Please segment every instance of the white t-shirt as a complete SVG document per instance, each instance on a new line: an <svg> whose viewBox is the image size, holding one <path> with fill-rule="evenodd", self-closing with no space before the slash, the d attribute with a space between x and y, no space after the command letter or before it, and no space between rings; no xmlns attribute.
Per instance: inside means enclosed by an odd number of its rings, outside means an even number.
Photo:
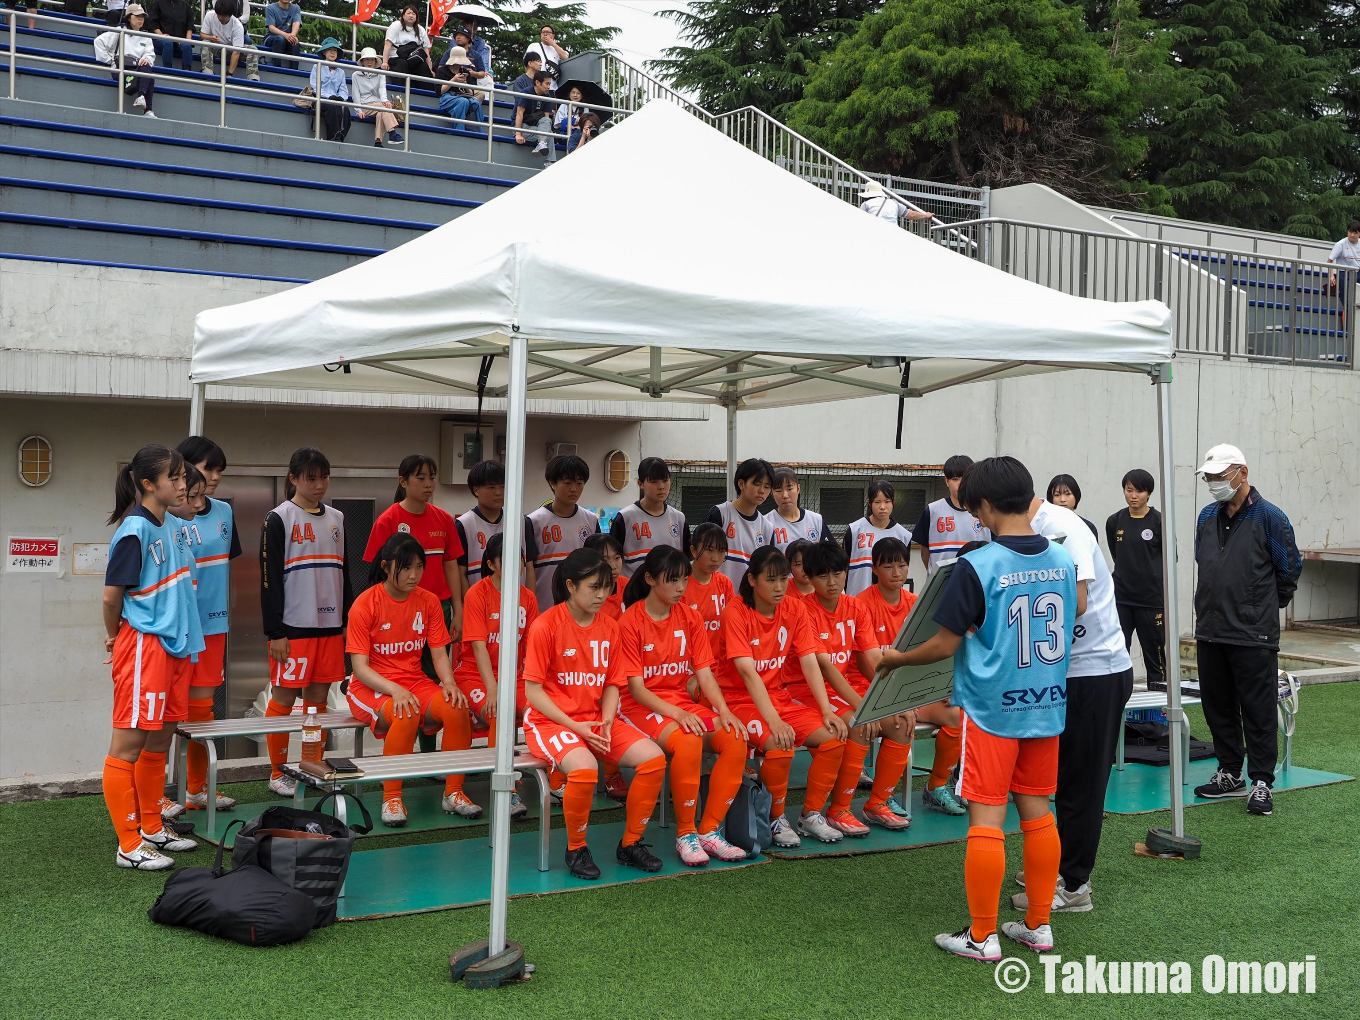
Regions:
<svg viewBox="0 0 1360 1020"><path fill-rule="evenodd" d="M1077 581L1087 581L1087 610L1077 618L1070 655L1068 677L1081 677L1111 675L1131 669L1132 665L1126 649L1115 603L1112 576L1096 539L1081 518L1071 510L1043 501L1030 524L1034 531L1053 540L1064 535L1063 547L1071 555L1077 571Z"/></svg>
<svg viewBox="0 0 1360 1020"><path fill-rule="evenodd" d="M885 194L873 196L863 202L861 206L862 211L891 223L895 223L907 214L908 208L891 196Z"/></svg>
<svg viewBox="0 0 1360 1020"><path fill-rule="evenodd" d="M201 26L201 35L214 35L222 45L241 47L245 45L245 32L242 22L234 17L229 18L225 24L220 21L214 11L210 9L204 17Z"/></svg>
<svg viewBox="0 0 1360 1020"><path fill-rule="evenodd" d="M1338 241L1334 246L1329 256L1329 260L1336 264L1348 267L1360 268L1360 244L1353 245L1347 236Z"/></svg>
<svg viewBox="0 0 1360 1020"><path fill-rule="evenodd" d="M555 84L559 76L562 59L554 46L546 45L540 41L532 44L526 48L525 53L537 53L542 59L542 69L548 72L553 78Z"/></svg>
<svg viewBox="0 0 1360 1020"><path fill-rule="evenodd" d="M418 42L421 49L428 48L430 44L428 36L424 28L417 23L415 30L407 29L399 18L389 25L385 34L386 41L391 42L394 51L402 45L411 42Z"/></svg>

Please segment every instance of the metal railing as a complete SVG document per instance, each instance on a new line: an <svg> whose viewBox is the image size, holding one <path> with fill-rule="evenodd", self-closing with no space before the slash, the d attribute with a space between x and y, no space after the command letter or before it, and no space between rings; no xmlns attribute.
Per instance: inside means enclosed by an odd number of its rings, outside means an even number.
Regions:
<svg viewBox="0 0 1360 1020"><path fill-rule="evenodd" d="M1198 245L994 218L980 218L930 230L937 242L1015 276L1073 296L1110 301L1160 300L1171 308L1177 351L1294 364L1326 364L1354 368L1356 271L1315 259L1268 256L1216 246Z"/></svg>

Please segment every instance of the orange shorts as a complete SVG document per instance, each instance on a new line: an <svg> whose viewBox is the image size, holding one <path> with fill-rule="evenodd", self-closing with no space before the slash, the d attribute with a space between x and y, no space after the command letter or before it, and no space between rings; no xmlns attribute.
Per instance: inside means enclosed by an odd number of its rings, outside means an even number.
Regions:
<svg viewBox="0 0 1360 1020"><path fill-rule="evenodd" d="M964 713L963 717L959 793L966 800L991 805L1005 805L1011 792L1028 795L1049 796L1056 792L1059 737L1011 738L993 735L982 729Z"/></svg>
<svg viewBox="0 0 1360 1020"><path fill-rule="evenodd" d="M465 679L455 676L455 683L468 700L468 710L472 718L474 731L484 732L490 728L481 714L481 710L486 700L487 692L484 684L480 677L473 679ZM517 684L516 701L516 720L522 719L527 703L524 692L524 684L521 678Z"/></svg>
<svg viewBox="0 0 1360 1020"><path fill-rule="evenodd" d="M825 726L820 711L800 704L793 700L784 689L770 689L769 693L772 704L781 721L793 727L797 744L802 745L813 732ZM723 691L729 710L746 726L749 744L753 750L763 750L770 733L768 724L752 700L738 696L738 692Z"/></svg>
<svg viewBox="0 0 1360 1020"><path fill-rule="evenodd" d="M176 658L167 653L159 637L138 632L122 620L113 651L112 677L114 684L112 724L115 729L159 730L165 722L185 721L188 717L188 691L192 665L188 657Z"/></svg>
<svg viewBox="0 0 1360 1020"><path fill-rule="evenodd" d="M225 652L227 634L205 635L206 649L198 654L198 661L193 664L189 683L191 687L200 687L207 688L220 686L224 682Z"/></svg>
<svg viewBox="0 0 1360 1020"><path fill-rule="evenodd" d="M649 710L626 693L621 698L618 716L653 740L657 740L664 729L674 723L674 719ZM705 704L697 704L689 700L688 695L683 694L684 701L659 693L658 696L682 709L699 717L705 722L707 732L713 732L718 728L717 715Z"/></svg>
<svg viewBox="0 0 1360 1020"><path fill-rule="evenodd" d="M815 709L815 700L810 689L805 682L800 681L786 689L793 700L798 704ZM826 687L826 692L830 705L837 715L843 716L847 713L854 710L853 706L847 701L828 683ZM856 680L849 680L851 688L862 697L869 687L869 683Z"/></svg>
<svg viewBox="0 0 1360 1020"><path fill-rule="evenodd" d="M344 656L344 635L334 635L325 637L289 639L289 657L283 664L271 659L271 686L300 689L314 683L337 683L343 680L345 675Z"/></svg>
<svg viewBox="0 0 1360 1020"><path fill-rule="evenodd" d="M347 694L350 709L355 718L367 721L375 737L382 739L387 731L388 723L383 711L392 701L391 696L378 693L360 682L352 679ZM419 680L410 683L402 682L412 694L418 698L422 722L421 729L428 733L438 732L440 725L429 726L424 721L432 700L443 697L442 687L422 676Z"/></svg>
<svg viewBox="0 0 1360 1020"><path fill-rule="evenodd" d="M545 718L531 708L525 713L524 726L527 747L530 752L551 762L555 766L561 769L561 760L568 753L579 747L585 749L598 759L617 764L632 745L648 737L642 731L616 716L610 731L610 751L602 756L594 753L576 732Z"/></svg>

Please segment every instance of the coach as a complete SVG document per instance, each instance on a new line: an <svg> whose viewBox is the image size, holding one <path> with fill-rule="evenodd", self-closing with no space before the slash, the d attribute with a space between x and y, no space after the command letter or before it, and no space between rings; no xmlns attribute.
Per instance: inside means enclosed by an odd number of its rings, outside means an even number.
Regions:
<svg viewBox="0 0 1360 1020"><path fill-rule="evenodd" d="M1210 449L1197 473L1204 478L1214 502L1200 510L1194 544L1199 577L1195 594L1197 660L1203 712L1212 735L1219 768L1209 782L1195 789L1196 796L1207 798L1246 797L1249 813L1270 816L1277 747L1276 718L1280 610L1293 598L1302 564L1289 520L1282 511L1262 498L1249 481L1249 470L1240 449L1224 443ZM1244 754L1249 760L1250 790L1242 775Z"/></svg>

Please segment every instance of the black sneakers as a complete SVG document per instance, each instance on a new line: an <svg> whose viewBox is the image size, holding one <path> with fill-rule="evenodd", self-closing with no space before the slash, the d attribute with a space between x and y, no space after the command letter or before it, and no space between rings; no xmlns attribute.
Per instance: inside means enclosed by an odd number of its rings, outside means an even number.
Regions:
<svg viewBox="0 0 1360 1020"><path fill-rule="evenodd" d="M575 877L588 880L594 880L599 878L601 874L600 868L596 864L587 846L583 846L578 849L567 849L565 860L571 874Z"/></svg>
<svg viewBox="0 0 1360 1020"><path fill-rule="evenodd" d="M661 870L663 866L662 860L650 853L648 844L639 842L626 846L620 843L616 852L616 858L619 863L627 866L634 867L646 872L656 872Z"/></svg>
<svg viewBox="0 0 1360 1020"><path fill-rule="evenodd" d="M1247 787L1240 775L1235 775L1220 767L1207 783L1195 788L1194 793L1198 798L1215 799L1247 796Z"/></svg>
<svg viewBox="0 0 1360 1020"><path fill-rule="evenodd" d="M1273 809L1273 800L1271 788L1262 780L1257 780L1253 785L1248 795L1247 809L1250 814L1264 816L1271 816Z"/></svg>

